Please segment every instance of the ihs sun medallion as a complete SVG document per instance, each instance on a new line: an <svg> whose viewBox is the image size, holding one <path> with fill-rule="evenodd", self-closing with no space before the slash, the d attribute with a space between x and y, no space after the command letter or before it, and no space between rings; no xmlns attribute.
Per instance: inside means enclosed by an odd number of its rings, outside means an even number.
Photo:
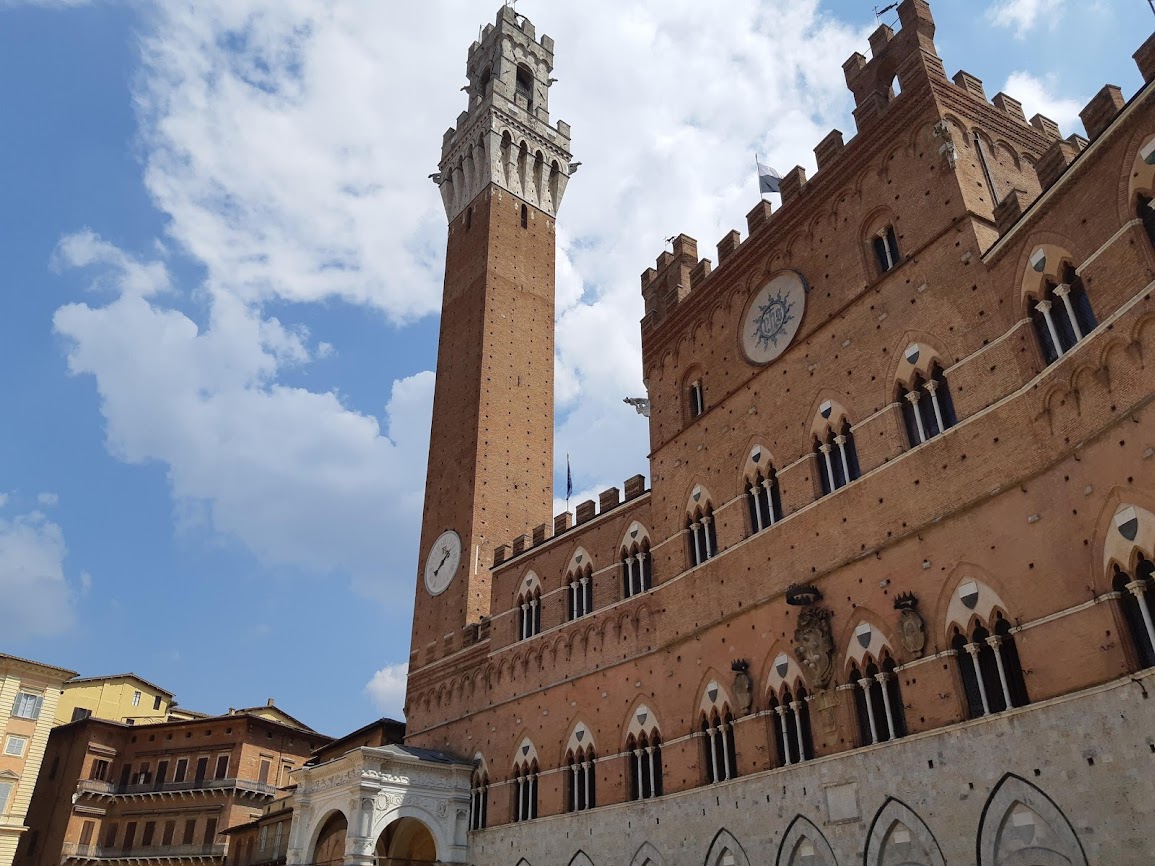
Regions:
<svg viewBox="0 0 1155 866"><path fill-rule="evenodd" d="M793 320L792 312L793 304L780 292L773 296L768 296L766 303L759 307L759 311L754 320L754 336L757 341L759 348L764 349L771 344L777 347L779 338L783 336L789 323Z"/></svg>

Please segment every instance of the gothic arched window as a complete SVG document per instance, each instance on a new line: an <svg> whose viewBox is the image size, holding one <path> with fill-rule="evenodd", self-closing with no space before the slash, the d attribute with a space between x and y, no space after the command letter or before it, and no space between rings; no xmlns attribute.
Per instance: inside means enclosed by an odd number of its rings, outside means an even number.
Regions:
<svg viewBox="0 0 1155 866"><path fill-rule="evenodd" d="M689 539L689 556L691 567L695 567L703 563L717 554L717 540L712 505L708 502L702 507L696 508L693 514L687 517L687 528Z"/></svg>
<svg viewBox="0 0 1155 866"><path fill-rule="evenodd" d="M1114 575L1112 587L1118 593L1139 668L1155 667L1155 627L1152 608L1155 603L1155 564L1139 552L1133 578L1118 566L1114 566Z"/></svg>
<svg viewBox="0 0 1155 866"><path fill-rule="evenodd" d="M854 435L848 421L844 420L836 432L834 428L828 426L823 437L815 439L814 451L817 456L822 495L826 495L839 489L859 477L860 471Z"/></svg>
<svg viewBox="0 0 1155 866"><path fill-rule="evenodd" d="M641 544L634 543L628 549L623 548L621 557L623 588L623 598L629 598L648 591L652 588L652 558L649 551L649 539L643 539Z"/></svg>
<svg viewBox="0 0 1155 866"><path fill-rule="evenodd" d="M708 717L704 712L701 719L704 750L704 763L706 779L708 784L732 779L737 777L736 749L733 717L728 707L723 707L721 714L715 707Z"/></svg>
<svg viewBox="0 0 1155 866"><path fill-rule="evenodd" d="M470 830L486 829L487 824L488 778L482 767L478 767L473 773L471 789Z"/></svg>
<svg viewBox="0 0 1155 866"><path fill-rule="evenodd" d="M572 621L593 612L593 580L592 569L588 564L581 569L567 575L567 602L568 606L567 617Z"/></svg>
<svg viewBox="0 0 1155 866"><path fill-rule="evenodd" d="M519 640L524 640L541 633L541 589L536 583L520 594L516 602Z"/></svg>
<svg viewBox="0 0 1155 866"><path fill-rule="evenodd" d="M945 375L940 365L936 363L931 367L929 379L917 373L909 390L900 385L898 393L910 446L916 447L956 424L957 420Z"/></svg>
<svg viewBox="0 0 1155 866"><path fill-rule="evenodd" d="M768 466L765 475L760 468L752 478L747 479L746 488L751 534L755 534L773 525L781 519L782 511L781 500L777 474L773 466Z"/></svg>
<svg viewBox="0 0 1155 866"><path fill-rule="evenodd" d="M1082 280L1070 264L1065 264L1062 270L1063 283L1057 284L1051 280L1046 281L1040 298L1028 298L1028 305L1038 341L1047 364L1052 363L1071 349L1097 326L1097 322Z"/></svg>
<svg viewBox="0 0 1155 866"><path fill-rule="evenodd" d="M536 759L530 762L519 762L514 769L514 791L515 807L513 812L515 821L519 822L538 818L538 779L539 771Z"/></svg>
<svg viewBox="0 0 1155 866"><path fill-rule="evenodd" d="M567 779L567 810L573 812L588 810L596 806L596 793L595 754L592 747L568 751L566 757Z"/></svg>
<svg viewBox="0 0 1155 866"><path fill-rule="evenodd" d="M860 741L863 746L896 739L905 735L905 719L898 680L893 659L884 653L884 660L881 668L869 654L864 658L864 672L856 663L852 668L850 680L856 687L855 696Z"/></svg>
<svg viewBox="0 0 1155 866"><path fill-rule="evenodd" d="M626 749L629 757L630 771L630 796L632 800L643 800L659 796L663 794L662 775L661 735L656 729L628 737Z"/></svg>
<svg viewBox="0 0 1155 866"><path fill-rule="evenodd" d="M789 687L783 687L780 693L771 695L769 702L776 743L775 747L777 751L780 766L786 766L802 762L813 757L813 749L806 689L799 683L793 693Z"/></svg>
<svg viewBox="0 0 1155 866"><path fill-rule="evenodd" d="M1010 624L1001 612L996 612L992 630L979 620L968 638L956 626L952 646L955 650L967 700L969 718L979 718L1012 708L1025 705L1029 702L1022 670Z"/></svg>

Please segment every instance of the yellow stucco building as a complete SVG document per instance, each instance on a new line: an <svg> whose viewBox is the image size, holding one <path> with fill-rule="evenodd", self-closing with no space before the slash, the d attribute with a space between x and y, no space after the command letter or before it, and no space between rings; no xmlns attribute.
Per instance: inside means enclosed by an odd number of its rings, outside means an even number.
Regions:
<svg viewBox="0 0 1155 866"><path fill-rule="evenodd" d="M75 676L76 672L0 653L0 866L11 866L20 837L28 830L25 822L29 803L40 769L49 732L53 725L65 681Z"/></svg>
<svg viewBox="0 0 1155 866"><path fill-rule="evenodd" d="M107 720L132 724L144 724L168 721L172 716L185 717L174 710L175 704L172 693L132 673L99 677L77 677L64 684L64 693L55 711L55 724L64 724L91 716Z"/></svg>

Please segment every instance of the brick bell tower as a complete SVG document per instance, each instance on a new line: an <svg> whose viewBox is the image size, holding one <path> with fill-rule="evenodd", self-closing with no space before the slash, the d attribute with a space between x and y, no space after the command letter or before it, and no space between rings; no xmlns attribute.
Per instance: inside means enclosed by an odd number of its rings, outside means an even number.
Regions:
<svg viewBox="0 0 1155 866"><path fill-rule="evenodd" d="M548 100L553 64L553 39L537 39L533 24L505 5L469 49L467 67L469 107L444 136L438 181L449 222L449 227L435 394L409 670L415 671L441 655L445 644L460 646L461 627L477 622L490 611L490 573L494 548L552 519L555 247L555 217L570 175L570 130L566 123L549 124Z"/></svg>

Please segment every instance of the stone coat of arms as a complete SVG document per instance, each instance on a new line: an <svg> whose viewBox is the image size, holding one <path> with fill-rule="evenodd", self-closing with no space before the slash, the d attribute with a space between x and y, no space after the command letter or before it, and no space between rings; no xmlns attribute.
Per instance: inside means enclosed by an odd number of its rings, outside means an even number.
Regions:
<svg viewBox="0 0 1155 866"><path fill-rule="evenodd" d="M795 653L806 673L808 679L815 688L826 688L833 678L834 668L833 658L834 648L830 622L832 614L827 608L809 607L802 611L794 635Z"/></svg>

